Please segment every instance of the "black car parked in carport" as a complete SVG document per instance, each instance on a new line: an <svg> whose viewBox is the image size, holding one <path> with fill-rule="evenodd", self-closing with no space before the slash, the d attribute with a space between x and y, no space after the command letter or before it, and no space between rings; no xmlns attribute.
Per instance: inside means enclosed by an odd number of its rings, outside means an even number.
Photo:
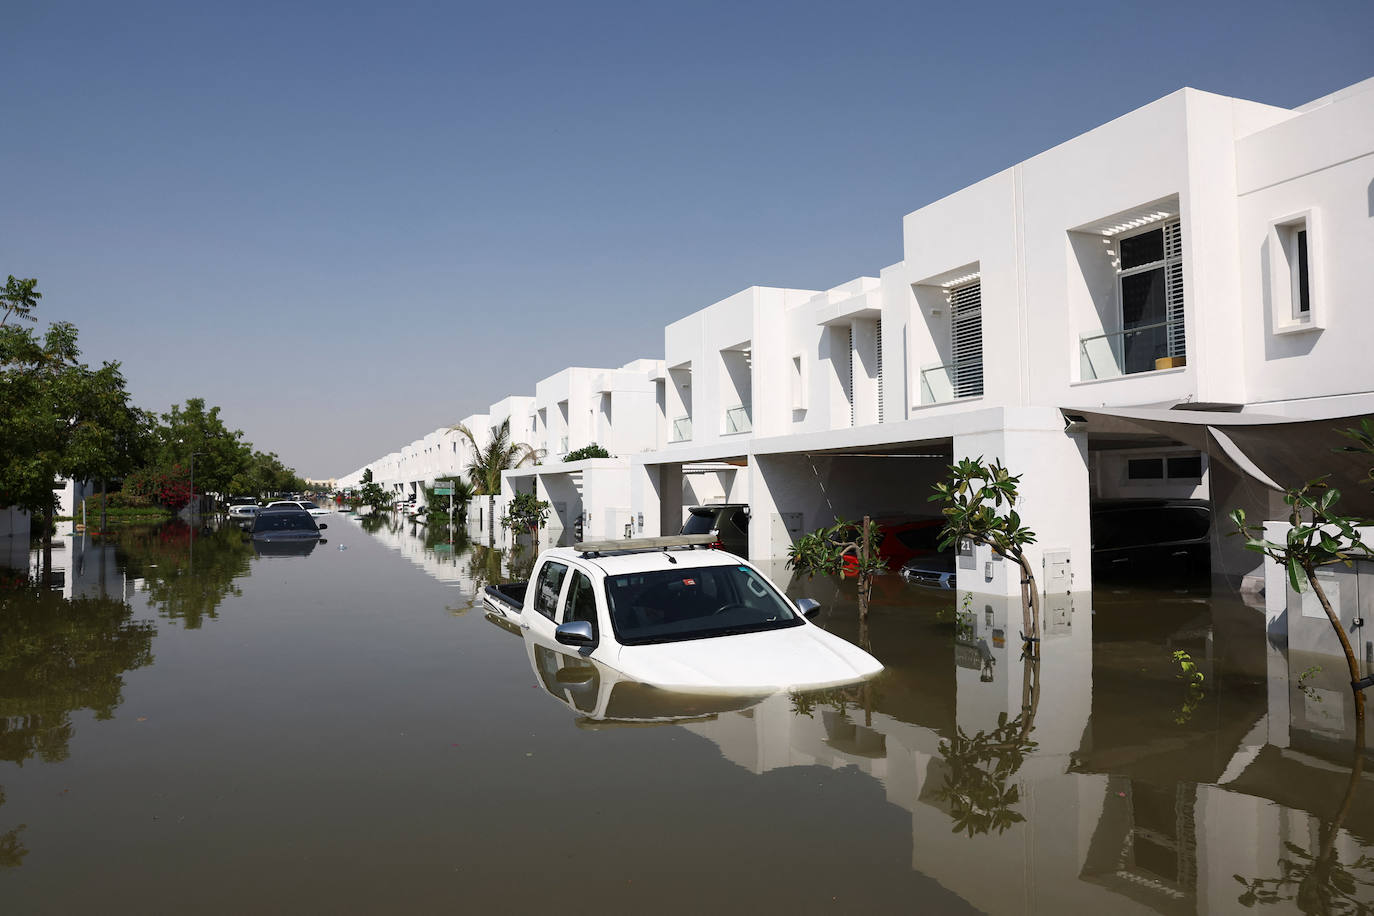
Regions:
<svg viewBox="0 0 1374 916"><path fill-rule="evenodd" d="M684 535L712 534L718 538L715 546L743 558L748 558L750 508L747 504L721 504L690 507L688 516L680 532Z"/></svg>
<svg viewBox="0 0 1374 916"><path fill-rule="evenodd" d="M1125 499L1096 501L1091 508L1092 563L1094 578L1107 578L1118 575L1161 575L1175 577L1205 576L1210 573L1212 516L1210 504L1203 500L1161 499Z"/></svg>

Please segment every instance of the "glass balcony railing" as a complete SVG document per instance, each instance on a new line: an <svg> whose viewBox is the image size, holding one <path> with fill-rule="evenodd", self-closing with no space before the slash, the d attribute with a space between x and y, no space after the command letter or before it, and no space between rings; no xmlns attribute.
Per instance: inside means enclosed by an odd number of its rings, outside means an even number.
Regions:
<svg viewBox="0 0 1374 916"><path fill-rule="evenodd" d="M726 410L724 416L724 434L731 434L746 433L752 431L752 423L749 406L737 405Z"/></svg>
<svg viewBox="0 0 1374 916"><path fill-rule="evenodd" d="M559 439L559 447L558 454L566 454L569 450L569 437L564 436Z"/></svg>
<svg viewBox="0 0 1374 916"><path fill-rule="evenodd" d="M1098 334L1084 335L1080 340L1080 378L1084 381L1115 378L1125 375L1183 366L1186 362L1185 357L1169 352L1181 350L1181 346L1170 347L1171 338L1177 341L1181 338L1181 325L1177 327L1166 321Z"/></svg>
<svg viewBox="0 0 1374 916"><path fill-rule="evenodd" d="M942 403L954 400L954 391L952 366L940 365L922 369L920 373L920 384L921 404L927 404Z"/></svg>
<svg viewBox="0 0 1374 916"><path fill-rule="evenodd" d="M689 441L692 437L692 420L690 416L685 416L674 419L672 426L672 442Z"/></svg>

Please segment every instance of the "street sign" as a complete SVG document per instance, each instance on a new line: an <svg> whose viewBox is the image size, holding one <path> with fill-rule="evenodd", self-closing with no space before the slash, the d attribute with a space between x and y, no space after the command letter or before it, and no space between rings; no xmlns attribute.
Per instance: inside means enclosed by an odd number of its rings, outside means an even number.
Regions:
<svg viewBox="0 0 1374 916"><path fill-rule="evenodd" d="M433 491L435 496L453 496L453 491L452 487L436 486Z"/></svg>

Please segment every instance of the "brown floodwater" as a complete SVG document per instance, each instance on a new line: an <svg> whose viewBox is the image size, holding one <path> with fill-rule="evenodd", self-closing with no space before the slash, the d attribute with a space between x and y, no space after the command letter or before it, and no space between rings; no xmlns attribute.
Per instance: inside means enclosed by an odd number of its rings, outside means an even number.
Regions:
<svg viewBox="0 0 1374 916"><path fill-rule="evenodd" d="M1374 768L1357 759L1349 691L1338 659L1289 659L1283 641L1266 636L1262 613L1229 594L1119 586L1048 600L1040 660L1021 658L1019 609L880 579L865 638L887 670L869 685L799 695L669 698L579 658L533 643L486 618L473 596L482 584L519 575L532 556L448 543L445 531L331 515L326 543L295 555L258 555L235 529L130 528L99 542L80 535L61 539L46 588L23 548L0 552L0 580L0 910L6 913L499 912L1096 913L1369 912L1374 903ZM851 584L795 580L776 566L768 571L794 595L821 599L820 624L854 641L861 639Z"/></svg>

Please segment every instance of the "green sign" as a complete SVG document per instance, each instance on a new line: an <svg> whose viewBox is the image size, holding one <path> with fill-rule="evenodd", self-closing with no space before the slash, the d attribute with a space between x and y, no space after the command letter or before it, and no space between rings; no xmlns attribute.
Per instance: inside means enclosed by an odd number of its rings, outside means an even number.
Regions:
<svg viewBox="0 0 1374 916"><path fill-rule="evenodd" d="M449 496L453 495L453 490L451 486L436 486L433 490L434 496Z"/></svg>

